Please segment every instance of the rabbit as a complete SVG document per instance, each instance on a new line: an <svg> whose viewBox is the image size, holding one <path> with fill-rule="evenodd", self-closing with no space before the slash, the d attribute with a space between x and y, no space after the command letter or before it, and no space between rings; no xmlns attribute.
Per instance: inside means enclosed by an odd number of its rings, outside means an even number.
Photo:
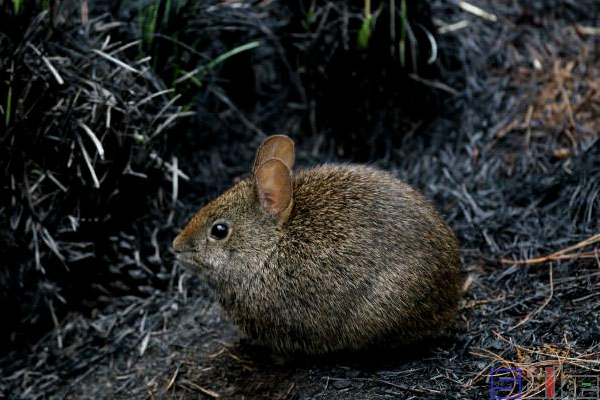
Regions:
<svg viewBox="0 0 600 400"><path fill-rule="evenodd" d="M269 347L276 353L320 354L385 346L397 347L437 335L452 322L459 299L461 278L458 242L453 232L430 203L413 188L384 171L369 166L328 164L292 173L295 160L293 140L284 135L274 135L267 138L257 150L250 177L243 179L196 213L172 244L179 262L195 270L214 290L218 301L239 327L258 344Z"/></svg>

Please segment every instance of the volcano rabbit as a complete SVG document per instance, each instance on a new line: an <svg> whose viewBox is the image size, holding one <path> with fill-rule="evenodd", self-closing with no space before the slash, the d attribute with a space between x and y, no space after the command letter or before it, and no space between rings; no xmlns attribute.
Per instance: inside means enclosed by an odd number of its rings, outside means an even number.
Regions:
<svg viewBox="0 0 600 400"><path fill-rule="evenodd" d="M451 322L458 302L461 282L458 243L452 231L428 201L412 188L384 171L362 165L325 165L292 173L295 158L293 141L285 135L274 135L265 140L256 152L251 176L242 180L196 213L186 227L174 240L173 247L179 261L195 270L215 289L219 302L245 333L278 352L287 353L298 351L312 354L343 350L355 350L371 346L396 346L436 335Z"/></svg>

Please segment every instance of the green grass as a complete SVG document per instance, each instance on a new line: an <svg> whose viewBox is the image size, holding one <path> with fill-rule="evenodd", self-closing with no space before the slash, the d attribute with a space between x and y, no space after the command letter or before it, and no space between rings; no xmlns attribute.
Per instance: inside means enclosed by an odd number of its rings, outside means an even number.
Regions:
<svg viewBox="0 0 600 400"><path fill-rule="evenodd" d="M141 56L152 56L152 68L158 73L167 72L161 70L160 60L171 58L172 62L170 68L169 78L172 84L192 70L188 64L186 72L177 60L181 51L178 35L179 29L173 25L183 11L188 11L189 7L195 8L201 3L193 0L156 0L140 10L137 18L138 30L141 38L140 51ZM196 73L188 78L194 87L202 87L203 75L217 65L238 54L260 46L260 41L252 41L236 47L219 55L204 65L195 67ZM155 39L158 32L172 39L168 41ZM187 43L191 48L197 48L197 43ZM178 91L186 91L185 87L181 86Z"/></svg>
<svg viewBox="0 0 600 400"><path fill-rule="evenodd" d="M260 46L260 41L254 41L238 46L218 56L209 62L206 66L199 69L198 72L188 78L198 87L202 87L202 82L200 77L213 68L217 65L223 62L229 58L234 56L238 54L255 48Z"/></svg>
<svg viewBox="0 0 600 400"><path fill-rule="evenodd" d="M364 19L358 34L357 39L357 48L360 50L366 50L368 47L370 38L372 33L373 23L373 17L371 11L371 0L364 0Z"/></svg>
<svg viewBox="0 0 600 400"><path fill-rule="evenodd" d="M152 44L156 30L157 26L157 21L160 1L156 1L149 6L141 10L138 16L138 27L142 37L143 45L149 48Z"/></svg>
<svg viewBox="0 0 600 400"><path fill-rule="evenodd" d="M368 48L369 42L370 36L371 38L372 30L373 17L374 16L370 15L365 18L363 22L357 38L357 48L360 50L364 50Z"/></svg>
<svg viewBox="0 0 600 400"><path fill-rule="evenodd" d="M14 10L15 15L19 15L23 7L24 1L26 0L13 0L13 4Z"/></svg>
<svg viewBox="0 0 600 400"><path fill-rule="evenodd" d="M10 85L8 88L7 101L6 103L5 126L7 129L10 124L10 120L12 105L12 88Z"/></svg>
<svg viewBox="0 0 600 400"><path fill-rule="evenodd" d="M405 67L406 59L405 60L406 48L406 43L407 11L406 2L405 0L401 0L401 35L399 45L399 51L400 63L402 67Z"/></svg>
<svg viewBox="0 0 600 400"><path fill-rule="evenodd" d="M211 69L218 64L224 61L233 56L245 51L253 49L260 45L260 41L254 41L241 45L226 52L220 55L208 63L207 69Z"/></svg>

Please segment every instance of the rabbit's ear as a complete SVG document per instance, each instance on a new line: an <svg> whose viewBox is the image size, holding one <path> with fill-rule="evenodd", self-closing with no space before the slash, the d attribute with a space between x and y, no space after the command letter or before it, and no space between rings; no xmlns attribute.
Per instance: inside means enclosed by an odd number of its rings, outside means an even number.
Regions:
<svg viewBox="0 0 600 400"><path fill-rule="evenodd" d="M289 217L293 206L293 192L292 175L290 170L282 160L277 158L272 158L262 163L256 170L254 174L259 200L264 211L276 218L279 224L285 223Z"/></svg>
<svg viewBox="0 0 600 400"><path fill-rule="evenodd" d="M294 150L294 143L292 139L285 135L272 135L265 140L257 150L254 161L252 171L254 175L257 170L262 164L270 159L276 158L281 160L291 172L293 169L295 159Z"/></svg>

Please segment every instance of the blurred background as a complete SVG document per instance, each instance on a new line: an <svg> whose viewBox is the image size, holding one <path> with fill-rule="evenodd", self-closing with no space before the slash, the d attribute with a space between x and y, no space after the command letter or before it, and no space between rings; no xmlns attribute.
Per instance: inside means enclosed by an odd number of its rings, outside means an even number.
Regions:
<svg viewBox="0 0 600 400"><path fill-rule="evenodd" d="M598 236L600 232L600 3L596 0L452 0L296 0L292 1L160 0L0 0L0 308L4 311L0 328L0 393L9 398L154 396L259 398L337 398L404 395L435 397L440 391L473 399L490 395L485 380L490 366L536 366L550 353L584 359L584 364L600 370L600 319ZM175 263L169 243L193 212L247 173L255 150L267 135L285 132L297 142L299 167L334 161L368 163L390 170L422 191L439 208L460 239L466 281L464 298L454 331L425 357L365 366L331 360L324 364L309 360L282 370L244 346L200 281ZM398 369L421 371L409 386ZM344 383L324 386L323 377L332 375Z"/></svg>

